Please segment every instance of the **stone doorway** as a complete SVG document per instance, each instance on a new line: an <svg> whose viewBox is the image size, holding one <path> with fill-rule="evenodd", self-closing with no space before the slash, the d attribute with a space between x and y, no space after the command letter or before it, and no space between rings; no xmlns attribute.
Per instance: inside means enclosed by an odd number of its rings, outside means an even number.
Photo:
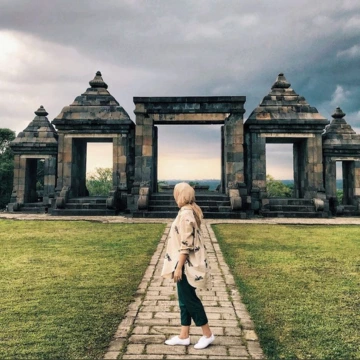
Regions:
<svg viewBox="0 0 360 360"><path fill-rule="evenodd" d="M221 174L221 125L193 125L164 125L158 126L158 154L156 167L158 172L157 177L159 181L164 181L170 184L175 182L171 180L196 182L200 183L203 192L206 185L202 180L217 179L217 182L213 181L208 185L213 192L220 184ZM208 139L207 145L202 141Z"/></svg>
<svg viewBox="0 0 360 360"><path fill-rule="evenodd" d="M24 203L34 203L42 201L43 197L45 181L44 172L44 165L45 159L33 158L26 158L25 177L25 184Z"/></svg>
<svg viewBox="0 0 360 360"><path fill-rule="evenodd" d="M72 141L72 156L71 169L72 167L71 176L71 197L82 197L90 195L88 190L86 186L86 175L88 172L87 165L89 158L88 148L88 144L96 143L101 144L105 143L109 143L113 145L113 138L101 138L103 137L95 138L80 138L74 137ZM113 171L113 186L117 186L119 179L118 173ZM113 162L111 167L113 170ZM113 148L112 151L113 154Z"/></svg>
<svg viewBox="0 0 360 360"><path fill-rule="evenodd" d="M240 208L241 206L239 187L245 188L244 175L243 120L245 97L241 96L225 97L134 97L136 119L135 142L135 177L133 192L138 198L137 205L139 210L147 210L150 195L157 192L158 136L157 125L167 125L218 124L222 125L221 132L221 191L239 200Z"/></svg>

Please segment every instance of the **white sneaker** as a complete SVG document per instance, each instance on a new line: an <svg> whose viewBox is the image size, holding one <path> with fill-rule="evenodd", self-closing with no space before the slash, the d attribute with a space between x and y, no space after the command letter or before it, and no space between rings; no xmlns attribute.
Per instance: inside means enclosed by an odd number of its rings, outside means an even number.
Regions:
<svg viewBox="0 0 360 360"><path fill-rule="evenodd" d="M199 340L194 346L195 349L203 349L209 346L215 339L215 337L213 333L210 337L202 336Z"/></svg>
<svg viewBox="0 0 360 360"><path fill-rule="evenodd" d="M189 337L185 339L180 339L179 336L176 336L172 338L165 341L165 344L168 345L182 345L186 346L190 345L190 337Z"/></svg>

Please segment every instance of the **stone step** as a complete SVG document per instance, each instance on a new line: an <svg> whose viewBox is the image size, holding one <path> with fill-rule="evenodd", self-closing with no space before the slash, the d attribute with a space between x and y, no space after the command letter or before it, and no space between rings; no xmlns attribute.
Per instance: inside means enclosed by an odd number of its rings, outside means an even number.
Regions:
<svg viewBox="0 0 360 360"><path fill-rule="evenodd" d="M265 210L261 212L262 217L266 217L293 218L328 218L329 214L326 212L319 212L311 211L313 212L307 211L306 212L300 211L295 211L291 212L287 211L271 211Z"/></svg>
<svg viewBox="0 0 360 360"><path fill-rule="evenodd" d="M204 218L207 219L246 219L247 217L246 213L244 212L204 212ZM171 218L175 219L176 215L177 217L178 212L174 212L168 211L169 212L161 211L144 211L142 212L138 211L133 213L133 217L136 218Z"/></svg>
<svg viewBox="0 0 360 360"><path fill-rule="evenodd" d="M103 209L51 209L50 211L51 215L62 216L113 216L117 215L115 210Z"/></svg>
<svg viewBox="0 0 360 360"><path fill-rule="evenodd" d="M225 200L216 201L212 200L204 200L196 201L196 202L200 207L213 206L217 207L220 206L230 206L230 202L228 198ZM150 198L149 205L150 206L162 205L166 205L170 206L177 207L176 201L172 201L164 199L156 199Z"/></svg>
<svg viewBox="0 0 360 360"><path fill-rule="evenodd" d="M313 199L308 199L288 198L270 198L269 200L270 206L275 205L313 205Z"/></svg>
<svg viewBox="0 0 360 360"><path fill-rule="evenodd" d="M217 201L225 201L229 200L229 197L224 194L213 193L209 192L211 193L202 193L196 194L196 200L197 204L198 202L203 200L208 201L208 200ZM174 201L174 198L172 193L154 193L149 197L153 200L169 200Z"/></svg>
<svg viewBox="0 0 360 360"><path fill-rule="evenodd" d="M270 211L274 211L293 212L297 212L295 211L302 212L314 212L315 210L315 206L313 205L273 205L271 204L269 208Z"/></svg>
<svg viewBox="0 0 360 360"><path fill-rule="evenodd" d="M106 209L106 203L66 203L66 209Z"/></svg>
<svg viewBox="0 0 360 360"><path fill-rule="evenodd" d="M358 211L354 205L340 205L337 207L336 216L347 217L354 216L358 216L360 215L360 211Z"/></svg>
<svg viewBox="0 0 360 360"><path fill-rule="evenodd" d="M24 203L23 206L25 207L29 207L36 208L36 207L40 208L46 206L41 202L36 202L32 203Z"/></svg>
<svg viewBox="0 0 360 360"><path fill-rule="evenodd" d="M149 211L163 211L168 212L166 211L174 212L178 212L179 210L180 209L176 206L159 205L149 205ZM219 207L215 206L202 206L201 208L203 212L219 212ZM225 209L223 210L227 210L229 207L231 212L231 208L230 206L226 207L227 206L223 206L221 207Z"/></svg>
<svg viewBox="0 0 360 360"><path fill-rule="evenodd" d="M34 214L39 214L47 212L45 211L46 207L44 206L40 207L36 207L25 206L21 207L19 212L21 213Z"/></svg>
<svg viewBox="0 0 360 360"><path fill-rule="evenodd" d="M67 201L67 203L91 203L106 204L106 201L107 197L80 197L76 198L72 198Z"/></svg>

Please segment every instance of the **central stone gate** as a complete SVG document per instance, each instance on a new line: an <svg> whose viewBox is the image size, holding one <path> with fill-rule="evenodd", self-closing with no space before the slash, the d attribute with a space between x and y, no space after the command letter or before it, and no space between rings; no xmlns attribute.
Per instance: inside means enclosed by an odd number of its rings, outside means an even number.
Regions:
<svg viewBox="0 0 360 360"><path fill-rule="evenodd" d="M221 124L221 192L231 195L229 189L241 186L245 187L244 178L244 158L243 127L244 104L246 100L246 96L222 96L220 97L134 97L136 121L135 140L135 175L133 187L133 193L140 196L138 201L139 209L147 209L149 193L157 193L157 178L158 146L157 125L178 125Z"/></svg>

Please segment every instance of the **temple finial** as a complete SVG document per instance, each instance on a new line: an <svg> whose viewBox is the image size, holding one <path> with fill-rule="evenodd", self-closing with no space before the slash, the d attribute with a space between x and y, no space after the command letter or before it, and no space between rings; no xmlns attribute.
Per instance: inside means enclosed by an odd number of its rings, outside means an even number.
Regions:
<svg viewBox="0 0 360 360"><path fill-rule="evenodd" d="M35 111L35 114L38 116L47 116L48 114L48 113L44 108L42 105L38 108L39 109Z"/></svg>
<svg viewBox="0 0 360 360"><path fill-rule="evenodd" d="M285 89L290 87L291 85L286 79L283 73L279 73L279 74L275 82L272 87L272 89L277 88L285 88Z"/></svg>
<svg viewBox="0 0 360 360"><path fill-rule="evenodd" d="M95 76L94 79L89 82L90 86L93 88L103 88L107 89L108 87L108 86L104 81L102 77L102 75L100 71L97 71Z"/></svg>
<svg viewBox="0 0 360 360"><path fill-rule="evenodd" d="M342 111L340 107L337 107L335 110L335 111L332 115L333 118L336 119L340 119L344 118L346 114Z"/></svg>

